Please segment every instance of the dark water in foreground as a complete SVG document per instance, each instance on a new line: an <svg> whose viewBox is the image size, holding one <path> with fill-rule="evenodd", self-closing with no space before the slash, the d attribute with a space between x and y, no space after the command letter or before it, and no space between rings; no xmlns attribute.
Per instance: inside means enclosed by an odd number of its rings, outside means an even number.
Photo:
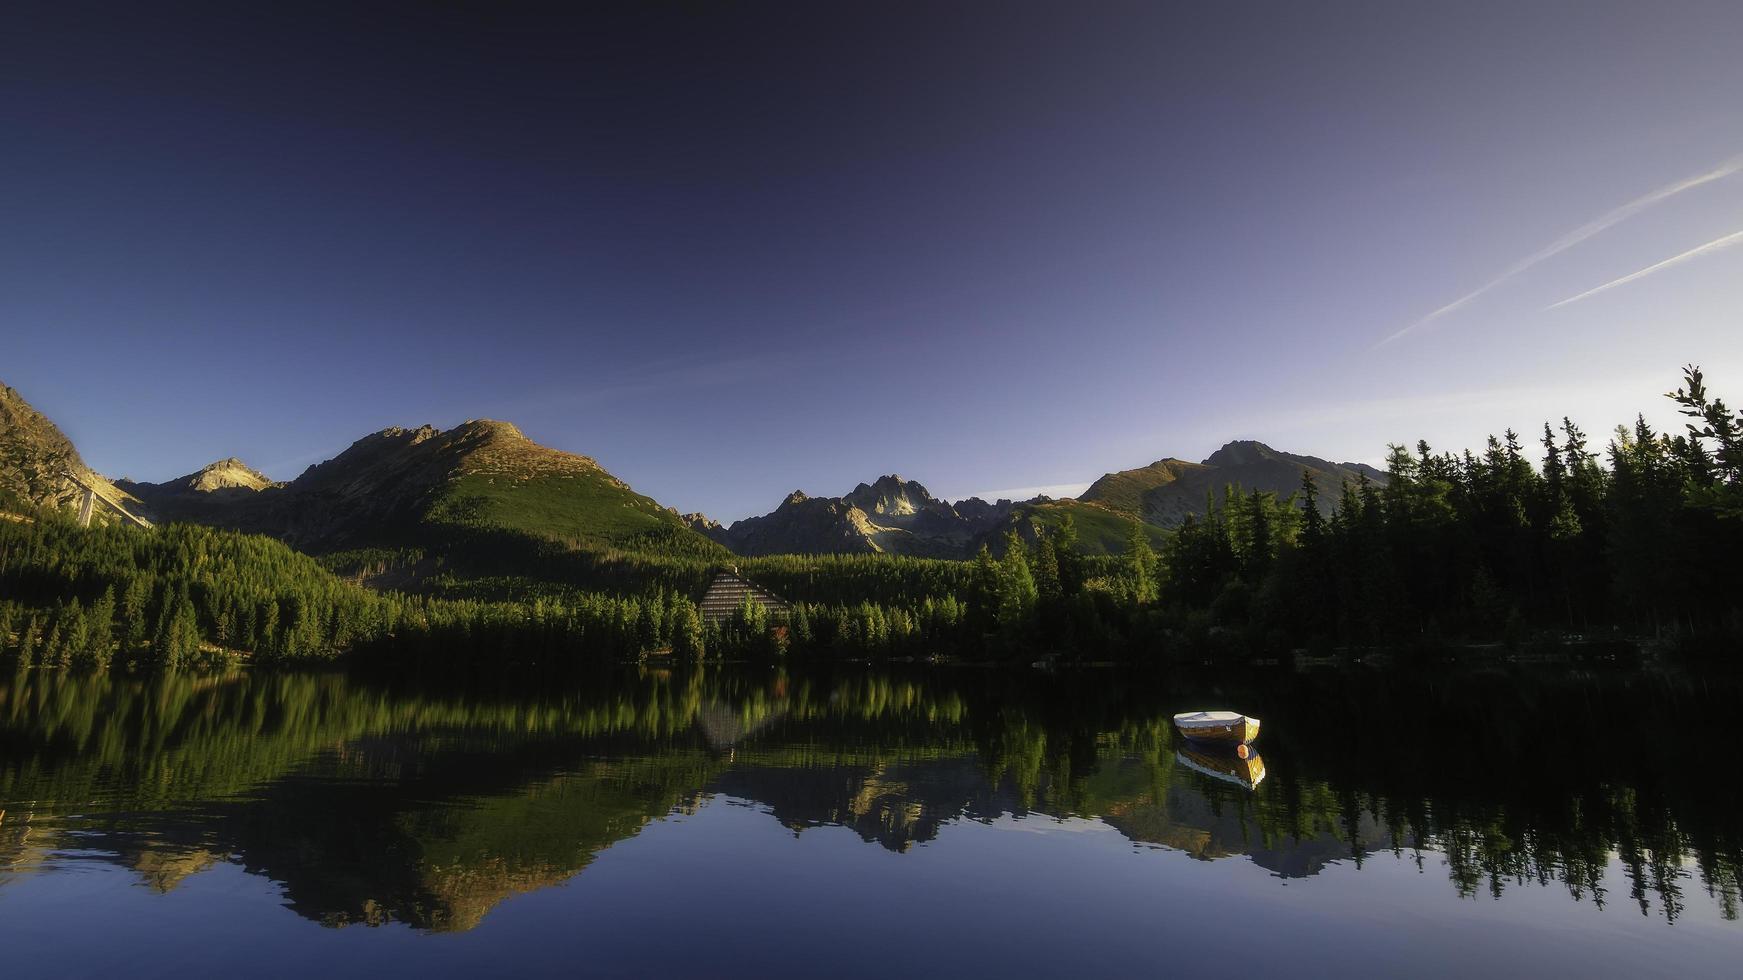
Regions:
<svg viewBox="0 0 1743 980"><path fill-rule="evenodd" d="M1323 672L1137 679L1109 672L1048 676L947 668L898 673L854 667L816 675L751 667L701 672L637 671L537 694L408 687L334 675L253 674L148 680L35 673L0 680L0 972L10 976L403 975L1118 976L1224 970L1254 975L1733 975L1743 948L1737 878L1743 839L1735 709L1740 686L1668 674L1544 669L1421 675ZM1265 719L1256 764L1183 752L1167 722L1174 710L1231 706Z"/></svg>

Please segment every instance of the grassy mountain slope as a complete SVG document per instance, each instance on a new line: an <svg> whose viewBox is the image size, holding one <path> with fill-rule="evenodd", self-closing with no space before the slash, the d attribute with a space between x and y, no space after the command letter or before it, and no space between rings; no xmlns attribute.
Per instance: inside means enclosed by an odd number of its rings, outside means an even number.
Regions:
<svg viewBox="0 0 1743 980"><path fill-rule="evenodd" d="M662 550L668 546L708 553L725 550L691 529L666 508L636 492L601 469L594 472L516 478L469 473L450 479L437 489L421 519L425 526L462 526L505 530L577 546Z"/></svg>
<svg viewBox="0 0 1743 980"><path fill-rule="evenodd" d="M1193 463L1173 458L1166 458L1140 468L1104 474L1076 499L1084 502L1097 504L1114 511L1141 518L1144 512L1146 496L1161 487L1173 484L1207 468L1204 464Z"/></svg>
<svg viewBox="0 0 1743 980"><path fill-rule="evenodd" d="M325 552L371 546L440 547L461 540L476 541L481 534L503 534L584 549L673 550L685 554L725 554L720 547L689 528L679 516L621 482L590 458L539 446L506 421L474 420L449 430L389 428L360 439L334 459L312 466L291 483L252 487L235 480L203 492L188 479L141 490L148 497L186 520L271 534L310 551Z"/></svg>
<svg viewBox="0 0 1743 980"><path fill-rule="evenodd" d="M1063 499L1018 504L1004 530L1015 530L1026 540L1034 540L1037 528L1053 531L1066 515L1070 515L1077 529L1080 552L1094 556L1126 554L1132 525L1137 521L1131 516L1099 505L1071 499ZM1139 522L1154 548L1161 549L1167 537L1166 530L1156 525Z"/></svg>

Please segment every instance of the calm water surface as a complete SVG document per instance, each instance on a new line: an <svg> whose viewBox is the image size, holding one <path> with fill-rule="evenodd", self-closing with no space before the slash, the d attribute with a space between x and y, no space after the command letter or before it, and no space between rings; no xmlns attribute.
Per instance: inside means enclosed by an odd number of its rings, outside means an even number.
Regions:
<svg viewBox="0 0 1743 980"><path fill-rule="evenodd" d="M705 671L635 670L531 693L260 672L218 677L139 679L28 673L0 680L0 967L8 976L406 975L1085 976L1224 970L1260 975L1735 975L1743 948L1737 889L1743 830L1736 769L1738 685L1666 673L1545 668L1427 674L1317 672L1137 678L1107 671L1049 676L965 669L799 671L744 667ZM1196 754L1176 740L1167 717L1191 707L1234 707L1265 719L1258 760Z"/></svg>

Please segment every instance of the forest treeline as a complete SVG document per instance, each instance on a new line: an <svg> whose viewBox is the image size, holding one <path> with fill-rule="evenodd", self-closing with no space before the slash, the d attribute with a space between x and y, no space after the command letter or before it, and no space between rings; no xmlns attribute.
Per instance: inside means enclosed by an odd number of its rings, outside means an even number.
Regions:
<svg viewBox="0 0 1743 980"><path fill-rule="evenodd" d="M858 603L801 603L791 628L796 648L841 651L877 650L1001 657L1040 655L1135 659L1367 647L1436 648L1454 644L1656 639L1734 645L1743 632L1743 419L1709 394L1701 370L1690 366L1673 398L1689 421L1682 433L1656 433L1642 417L1614 432L1601 452L1571 419L1545 425L1534 448L1513 431L1489 439L1482 452L1438 453L1427 444L1389 446L1385 486L1363 480L1331 488L1317 487L1305 472L1300 491L1288 497L1229 488L1176 530L1159 553L1135 525L1124 556L1094 559L1080 554L1070 520L1028 544L1012 534L1000 556L984 551L972 563L955 563L957 580L942 594L921 602L889 602L923 564L903 576L901 561L890 563L890 585ZM1336 494L1329 516L1320 508L1323 494Z"/></svg>
<svg viewBox="0 0 1743 980"><path fill-rule="evenodd" d="M1125 555L1082 555L1070 519L1028 541L1016 536L966 562L875 555L766 557L740 560L740 572L795 603L791 615L775 621L753 604L725 623L703 623L695 600L722 564L704 558L577 550L482 531L463 568L415 551L355 552L316 560L268 538L179 524L152 531L77 527L63 513L14 509L0 525L0 657L35 665L179 667L249 658L263 662L323 659L351 652L442 662L561 665L670 651L675 657L754 656L1034 658L1156 660L1172 657L1539 640L1568 636L1736 640L1743 629L1743 420L1708 392L1700 370L1691 366L1673 397L1690 421L1682 433L1656 433L1643 420L1616 430L1601 452L1572 420L1545 426L1533 449L1511 430L1478 452L1438 453L1426 444L1389 447L1388 482L1318 487L1304 474L1301 491L1288 497L1229 489L1171 534L1161 550L1134 524ZM361 588L353 580L428 565L414 592ZM1321 495L1336 495L1328 516Z"/></svg>
<svg viewBox="0 0 1743 980"><path fill-rule="evenodd" d="M264 663L326 660L348 652L396 653L445 660L464 658L494 663L534 662L556 650L576 659L613 659L675 644L683 655L698 656L704 633L693 601L663 589L641 597L576 594L564 602L488 602L371 591L342 580L311 559L270 538L186 525L170 525L152 532L118 528L80 528L61 516L45 512L31 522L0 522L0 655L31 665L83 667L197 667L248 658Z"/></svg>
<svg viewBox="0 0 1743 980"><path fill-rule="evenodd" d="M1699 368L1690 367L1673 398L1690 421L1683 433L1656 433L1642 418L1615 431L1601 454L1571 419L1543 427L1535 455L1511 429L1479 453L1436 453L1428 444L1389 447L1385 488L1364 481L1325 491L1304 479L1298 508L1254 496L1227 498L1202 521L1189 522L1174 538L1167 556L1163 605L1186 621L1244 627L1247 638L1271 646L1320 640L1364 644L1520 639L1534 632L1619 633L1634 637L1739 637L1743 631L1743 421L1710 396ZM1320 491L1339 494L1329 520L1313 506Z"/></svg>

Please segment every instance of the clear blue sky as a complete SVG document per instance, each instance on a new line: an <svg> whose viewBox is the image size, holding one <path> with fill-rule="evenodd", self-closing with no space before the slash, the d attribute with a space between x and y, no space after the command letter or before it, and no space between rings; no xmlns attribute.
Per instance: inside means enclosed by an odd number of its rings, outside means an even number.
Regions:
<svg viewBox="0 0 1743 980"><path fill-rule="evenodd" d="M1705 363L1719 393L1743 402L1743 245L1726 247L1743 228L1743 4L1721 3L1020 4L625 5L618 13L555 14L497 4L466 13L374 4L6 5L0 31L0 377L59 422L103 473L161 480L233 454L283 479L379 427L505 417L545 444L588 454L660 501L728 520L771 509L792 488L832 495L889 471L948 495L1069 484L1168 455L1197 459L1237 436L1337 459L1378 460L1388 440L1476 446L1487 433L1570 413L1596 435L1662 402L1684 361ZM1547 307L1712 243L1713 247L1553 310Z"/></svg>

